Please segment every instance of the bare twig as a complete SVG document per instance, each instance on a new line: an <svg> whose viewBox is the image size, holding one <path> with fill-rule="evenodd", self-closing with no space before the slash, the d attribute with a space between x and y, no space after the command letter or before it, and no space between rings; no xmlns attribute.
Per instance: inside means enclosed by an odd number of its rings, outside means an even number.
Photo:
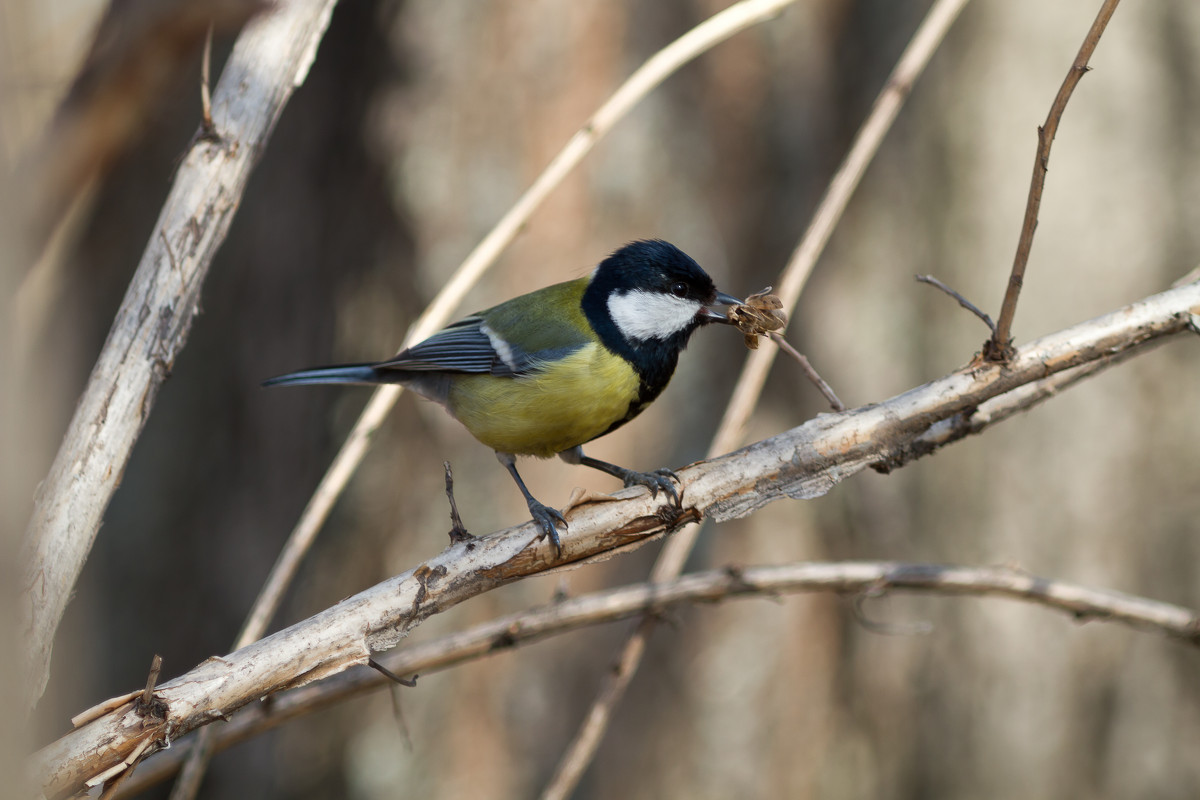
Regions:
<svg viewBox="0 0 1200 800"><path fill-rule="evenodd" d="M217 88L222 130L240 146L232 148L199 144L186 155L143 256L50 471L39 493L22 552L23 626L27 633L25 679L30 705L39 696L47 681L53 636L112 495L120 481L133 446L154 403L157 391L185 342L212 256L223 241L251 170L289 96L305 73L331 12L332 0L316 4L299 2L277 3L275 12L256 21L241 35ZM174 243L175 265L160 239Z"/></svg>
<svg viewBox="0 0 1200 800"><path fill-rule="evenodd" d="M834 592L863 597L890 591L926 592L937 595L995 596L1030 602L1069 614L1075 621L1111 622L1172 637L1194 646L1200 645L1200 627L1194 610L1112 591L1094 589L1037 576L1008 567L966 567L888 562L803 563L718 569L689 574L665 583L642 583L579 596L545 607L522 611L403 650L386 659L388 670L396 674L437 672L581 628L621 620L681 604L705 603L807 592ZM299 717L385 687L391 682L366 670L357 670L278 696L273 703L252 705L221 727L216 747L218 751ZM146 763L119 796L130 797L175 773L191 745L184 741Z"/></svg>
<svg viewBox="0 0 1200 800"><path fill-rule="evenodd" d="M210 86L210 79L213 36L213 25L209 23L202 51L200 84L201 98L201 131L200 136L211 140L219 138L212 116L212 106Z"/></svg>
<svg viewBox="0 0 1200 800"><path fill-rule="evenodd" d="M1105 0L1090 28L1076 57L1053 102L1044 125L1038 128L1038 144L1028 198L1017 250L998 321L992 336L984 346L983 356L992 361L1004 361L1012 357L1011 328L1036 229L1051 147L1067 103L1080 79L1090 68L1087 64L1120 0Z"/></svg>
<svg viewBox="0 0 1200 800"><path fill-rule="evenodd" d="M893 70L822 199L813 218L785 268L777 292L790 316L801 290L874 155L919 76L968 0L939 0L931 8ZM643 651L647 628L643 625L626 642L618 663L630 663L628 672L608 677L586 718L586 729L575 739L542 795L544 800L569 796L582 773L577 765L589 763L603 735L605 727L592 721L608 718L609 712L596 710L598 705L618 702L640 659L629 654ZM746 423L759 397L776 353L775 348L761 348L750 353L709 451L710 456L727 452L743 440ZM652 581L668 580L679 575L695 544L698 528L687 528L666 543L652 571Z"/></svg>
<svg viewBox="0 0 1200 800"><path fill-rule="evenodd" d="M918 275L914 276L917 281L931 285L953 298L965 309L971 312L984 322L992 333L996 333L996 326L990 317L958 292L931 275Z"/></svg>
<svg viewBox="0 0 1200 800"><path fill-rule="evenodd" d="M419 675L415 674L410 678L405 678L392 671L378 661L373 658L368 658L367 665L394 683L400 685L411 688L416 686Z"/></svg>
<svg viewBox="0 0 1200 800"><path fill-rule="evenodd" d="M162 662L162 657L156 654L153 658L151 668L148 674L146 684L138 702L139 710L143 713L150 709L154 699L154 689L161 672Z"/></svg>
<svg viewBox="0 0 1200 800"><path fill-rule="evenodd" d="M816 386L835 411L845 411L846 407L840 400L829 385L811 365L807 358L786 341L781 334L772 331L769 336L778 346L796 360L808 379Z"/></svg>

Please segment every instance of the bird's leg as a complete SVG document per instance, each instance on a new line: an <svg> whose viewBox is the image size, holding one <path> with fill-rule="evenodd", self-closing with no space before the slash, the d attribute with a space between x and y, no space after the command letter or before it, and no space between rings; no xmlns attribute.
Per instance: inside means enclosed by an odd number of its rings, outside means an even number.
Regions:
<svg viewBox="0 0 1200 800"><path fill-rule="evenodd" d="M538 539L548 536L554 545L557 555L561 557L562 553L561 542L556 525L561 524L564 529L568 527L565 519L560 512L541 503L532 496L518 472L515 465L515 455L507 453L497 452L497 458L509 472L517 484L525 499L533 521L540 527L542 532Z"/></svg>
<svg viewBox="0 0 1200 800"><path fill-rule="evenodd" d="M680 499L674 484L679 481L677 474L668 469L660 469L650 473L637 472L597 459L584 455L581 446L559 453L560 458L568 463L587 466L604 472L622 480L625 487L640 485L649 489L653 497L657 497L658 490L662 490L670 496L676 506L680 506Z"/></svg>

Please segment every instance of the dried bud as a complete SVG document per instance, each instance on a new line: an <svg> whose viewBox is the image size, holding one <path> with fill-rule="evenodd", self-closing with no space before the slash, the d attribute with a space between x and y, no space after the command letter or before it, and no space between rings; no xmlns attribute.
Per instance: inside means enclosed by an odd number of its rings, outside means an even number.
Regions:
<svg viewBox="0 0 1200 800"><path fill-rule="evenodd" d="M758 337L781 329L787 324L787 314L781 310L783 306L782 302L776 295L770 294L771 286L747 297L745 303L730 307L725 314L730 322L743 332L746 346L752 350L758 348Z"/></svg>

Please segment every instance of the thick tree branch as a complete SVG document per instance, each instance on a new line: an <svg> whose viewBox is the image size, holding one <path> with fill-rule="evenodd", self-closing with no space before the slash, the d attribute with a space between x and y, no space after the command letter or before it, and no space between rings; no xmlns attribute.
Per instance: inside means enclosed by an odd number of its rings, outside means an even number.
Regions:
<svg viewBox="0 0 1200 800"><path fill-rule="evenodd" d="M22 553L23 625L26 631L26 690L32 706L47 682L54 634L109 503L161 386L186 340L211 260L225 236L251 171L288 98L305 77L333 7L333 0L314 2L278 2L274 11L253 21L237 42L214 96L214 113L222 141L200 141L187 153L49 473L39 492Z"/></svg>
<svg viewBox="0 0 1200 800"><path fill-rule="evenodd" d="M1032 382L1141 347L1180 332L1191 332L1192 316L1200 306L1200 282L1161 293L1104 316L1045 337L1023 347L1009 364L973 363L949 375L878 404L813 419L799 427L721 457L679 469L685 507L678 509L638 488L624 490L611 502L592 501L569 510L561 560L548 542L540 542L531 523L473 541L456 543L416 568L365 591L313 617L222 658L210 659L185 675L161 685L154 696L168 708L165 719L145 719L131 707L117 709L38 752L31 766L49 798L77 789L87 779L121 762L149 739L157 747L260 698L337 673L395 645L422 620L491 589L552 568L604 559L705 517L718 521L742 517L783 496L803 500L824 495L837 483L871 465L887 462L940 422Z"/></svg>
<svg viewBox="0 0 1200 800"><path fill-rule="evenodd" d="M1069 614L1078 621L1118 622L1140 630L1162 633L1200 647L1200 618L1193 610L1117 592L1094 589L1036 576L1010 567L966 567L888 562L848 562L840 563L804 563L740 568L730 567L686 575L666 583L643 583L580 596L542 607L511 614L470 629L402 650L383 662L395 675L428 674L580 628L621 620L679 605L810 592L875 593L891 590L947 595L994 596L1027 601ZM390 679L369 670L355 670L249 707L225 726L212 726L217 733L215 748L219 751L291 720L391 685ZM117 795L128 798L174 774L193 746L184 743L144 764Z"/></svg>

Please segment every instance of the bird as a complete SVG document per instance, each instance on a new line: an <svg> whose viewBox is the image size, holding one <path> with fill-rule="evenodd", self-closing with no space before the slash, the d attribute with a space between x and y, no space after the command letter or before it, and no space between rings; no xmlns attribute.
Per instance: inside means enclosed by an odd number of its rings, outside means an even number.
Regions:
<svg viewBox="0 0 1200 800"><path fill-rule="evenodd" d="M567 463L591 467L622 480L625 486L646 486L655 498L661 489L679 505L674 473L664 468L646 474L586 456L581 446L626 424L644 410L665 389L694 330L711 323L731 322L711 305L738 306L743 301L716 289L714 282L692 258L670 242L655 239L630 242L611 253L587 276L541 288L466 317L384 361L307 369L271 378L263 386L330 384L399 384L441 405L480 442L493 450L522 493L541 539L549 537L560 557L563 549L557 526L568 527L564 515L534 498L516 468L516 456L559 457Z"/></svg>

